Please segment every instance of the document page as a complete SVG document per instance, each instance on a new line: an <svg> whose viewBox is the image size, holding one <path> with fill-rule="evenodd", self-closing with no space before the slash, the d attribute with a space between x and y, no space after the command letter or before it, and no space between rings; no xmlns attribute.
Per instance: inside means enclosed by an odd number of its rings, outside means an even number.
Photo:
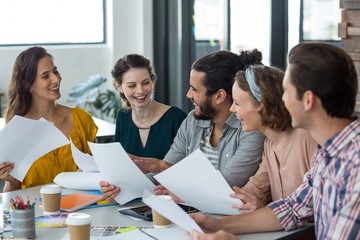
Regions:
<svg viewBox="0 0 360 240"><path fill-rule="evenodd" d="M90 155L86 153L81 152L71 141L71 147L72 155L76 164L79 168L80 169L85 172L98 172L99 170L93 157L93 156Z"/></svg>
<svg viewBox="0 0 360 240"><path fill-rule="evenodd" d="M88 142L89 145L94 158L101 174L104 178L104 180L121 188L121 192L115 199L119 204L123 204L128 202L136 198L141 197L145 188L152 192L154 185L143 173L135 164L130 158L123 148L119 142L109 143L94 143Z"/></svg>
<svg viewBox="0 0 360 240"><path fill-rule="evenodd" d="M153 177L165 187L183 200L184 200L186 204L196 208L203 212L210 213L232 215L239 214L238 210L231 207L235 203L240 204L242 202L238 199L233 198L229 196L233 191L220 172L216 170L200 149L198 149L176 164Z"/></svg>
<svg viewBox="0 0 360 240"><path fill-rule="evenodd" d="M215 214L235 215L240 213L238 209L232 207L233 204L239 204L241 200L230 197L230 194L234 192L229 186L226 181L218 170L214 170L216 171L211 174L206 176L188 185L173 189L173 193L178 196L182 196L181 199L185 201L186 204L196 208L203 212Z"/></svg>
<svg viewBox="0 0 360 240"><path fill-rule="evenodd" d="M64 145L69 144L69 141L63 133L51 123L43 119L35 120L15 115L12 119L0 132L0 162L10 161L15 163L15 166L11 173L13 177L22 182L28 170L34 161L45 154L55 149Z"/></svg>

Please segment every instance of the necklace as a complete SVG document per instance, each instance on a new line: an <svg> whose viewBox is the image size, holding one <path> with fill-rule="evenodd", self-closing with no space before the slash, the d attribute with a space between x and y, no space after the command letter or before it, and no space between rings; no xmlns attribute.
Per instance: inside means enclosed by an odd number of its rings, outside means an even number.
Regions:
<svg viewBox="0 0 360 240"><path fill-rule="evenodd" d="M137 127L138 129L143 130L150 129L150 127Z"/></svg>

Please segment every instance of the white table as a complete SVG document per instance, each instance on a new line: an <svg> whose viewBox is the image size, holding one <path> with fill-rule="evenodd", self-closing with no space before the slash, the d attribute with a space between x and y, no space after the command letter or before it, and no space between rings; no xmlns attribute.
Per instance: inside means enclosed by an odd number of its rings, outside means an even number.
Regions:
<svg viewBox="0 0 360 240"><path fill-rule="evenodd" d="M117 209L118 205L109 206L96 208L84 209L79 210L79 212L89 213L92 217L92 225L109 225L132 226L146 227L147 226L153 226L151 222L141 220L137 221L128 216L118 213ZM313 225L308 225L304 228L287 232L283 231L266 233L244 234L238 235L242 240L281 239L294 239L307 233L313 231ZM37 240L45 240L54 239L59 240L66 239L68 228L36 228ZM24 196L28 195L32 199L41 197L39 192L40 186L1 194L2 196L4 208L9 208L9 202L10 198L14 197L18 194ZM39 216L43 215L43 210L36 203L35 211L35 215ZM77 190L63 189L63 194L68 194L74 192L81 192ZM8 236L12 233L6 232L4 236Z"/></svg>
<svg viewBox="0 0 360 240"><path fill-rule="evenodd" d="M152 222L142 221L136 221L129 217L117 212L118 205L111 205L113 206L100 207L98 208L82 209L77 212L89 213L92 217L92 225L111 225L134 226L152 226ZM59 240L66 239L65 236L67 235L68 229L66 228L36 228L37 240L47 240L54 239ZM35 197L40 198L40 186L37 187L30 188L23 190L19 190L11 192L6 193L2 193L3 207L5 208L9 208L9 200L14 197L18 194L22 195L23 197L28 195L32 201ZM43 209L39 207L38 201L35 208L35 215L39 216L43 215ZM62 194L67 194L75 192L82 192L77 190L63 189ZM5 237L12 234L8 232L5 232Z"/></svg>

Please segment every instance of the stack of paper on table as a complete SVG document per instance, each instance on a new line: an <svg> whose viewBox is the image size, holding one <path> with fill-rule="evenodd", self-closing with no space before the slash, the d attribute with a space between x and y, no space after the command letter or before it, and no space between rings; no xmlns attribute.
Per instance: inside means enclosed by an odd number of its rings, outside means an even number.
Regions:
<svg viewBox="0 0 360 240"><path fill-rule="evenodd" d="M0 163L7 161L16 163L15 166L11 173L13 177L22 182L28 170L34 161L45 154L55 149L64 145L69 144L69 141L61 131L51 123L43 119L35 120L15 115L12 119L0 132Z"/></svg>
<svg viewBox="0 0 360 240"><path fill-rule="evenodd" d="M55 178L53 182L64 188L72 189L85 190L100 190L100 187L99 182L104 179L99 172L61 172L63 173L59 173Z"/></svg>
<svg viewBox="0 0 360 240"><path fill-rule="evenodd" d="M198 149L176 164L164 171L154 176L156 180L173 193L185 201L186 204L196 208L203 212L218 214L234 215L239 213L238 209L233 208L232 205L242 203L239 199L232 198L230 195L233 191L220 172L213 167L213 166L203 153Z"/></svg>
<svg viewBox="0 0 360 240"><path fill-rule="evenodd" d="M122 192L114 198L119 204L123 204L128 202L136 198L141 197L145 188L152 192L154 185L142 172L130 158L123 148L119 142L109 143L94 143L88 142L90 148L92 153L100 172L104 179L110 183L120 187Z"/></svg>

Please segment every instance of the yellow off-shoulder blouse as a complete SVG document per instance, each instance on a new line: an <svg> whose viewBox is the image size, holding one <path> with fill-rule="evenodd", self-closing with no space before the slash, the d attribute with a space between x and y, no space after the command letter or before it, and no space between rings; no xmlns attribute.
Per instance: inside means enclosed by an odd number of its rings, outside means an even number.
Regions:
<svg viewBox="0 0 360 240"><path fill-rule="evenodd" d="M52 151L42 156L33 163L29 169L21 185L21 189L45 184L52 183L57 174L64 172L71 172L77 170L77 166L74 161L71 152L70 144L68 144ZM75 146L82 152L90 154L90 149L87 142L88 141L94 142L96 135L98 129L91 116L87 112L80 108L72 108L73 120L73 128L70 137Z"/></svg>

